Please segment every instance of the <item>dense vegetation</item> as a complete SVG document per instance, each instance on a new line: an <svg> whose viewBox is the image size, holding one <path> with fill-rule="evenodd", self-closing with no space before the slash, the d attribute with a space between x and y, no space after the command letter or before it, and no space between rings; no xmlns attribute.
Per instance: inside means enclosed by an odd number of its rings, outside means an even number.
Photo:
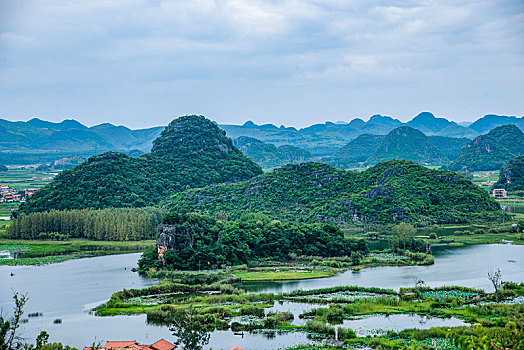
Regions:
<svg viewBox="0 0 524 350"><path fill-rule="evenodd" d="M427 136L415 129L406 126L402 126L393 130L386 136L382 135L362 134L337 151L334 155L322 159L327 163L336 167L343 168L349 168L361 166L363 164L375 164L379 160L405 159L414 161L423 164L444 164L457 158L463 146L465 146L470 139L441 136Z"/></svg>
<svg viewBox="0 0 524 350"><path fill-rule="evenodd" d="M82 238L97 240L120 241L131 241L151 239L155 239L157 234L157 228L161 221L165 211L157 208L150 207L146 208L110 208L99 210L81 210L38 212L20 216L12 221L7 232L8 238L32 239L57 239Z"/></svg>
<svg viewBox="0 0 524 350"><path fill-rule="evenodd" d="M245 214L237 221L220 221L207 216L191 213L183 214L171 213L164 218L161 233L157 241L157 246L165 251L163 255L165 262L165 267L169 269L204 269L215 268L222 265L237 265L263 259L288 260L290 255L341 256L348 255L353 251L365 251L366 247L363 241L356 241L345 238L343 233L337 226L330 224L301 224L294 222L284 222L273 220L263 214ZM161 267L156 247L144 254L138 263L141 269L146 270L152 267Z"/></svg>
<svg viewBox="0 0 524 350"><path fill-rule="evenodd" d="M234 140L234 145L247 157L251 159L258 164L264 169L270 169L293 163L299 163L311 160L312 158L311 154L307 151L298 147L287 145L283 145L278 147L273 144L261 141L254 138L242 136Z"/></svg>
<svg viewBox="0 0 524 350"><path fill-rule="evenodd" d="M470 139L463 137L456 137L434 136L429 136L428 138L430 142L434 145L443 153L445 157L452 161L454 161L459 155L462 149L470 140Z"/></svg>
<svg viewBox="0 0 524 350"><path fill-rule="evenodd" d="M173 193L196 187L201 187L211 184L249 179L254 176L262 173L261 168L242 154L216 125L202 116L185 116L172 121L154 142L152 152L136 158L130 157L122 153L110 152L89 158L88 161L70 170L66 170L57 176L52 183L35 193L19 210L23 213L46 211L52 209L60 210L93 208L98 209L112 207L141 207L158 204L160 200Z"/></svg>
<svg viewBox="0 0 524 350"><path fill-rule="evenodd" d="M514 159L509 161L501 170L499 179L496 184L494 184L493 188L503 188L507 190L511 194L524 194L524 156L519 156Z"/></svg>
<svg viewBox="0 0 524 350"><path fill-rule="evenodd" d="M420 131L407 126L402 126L391 131L384 139L382 143L365 162L371 164L375 164L381 161L396 159L402 159L409 160L426 165L439 165L447 162L448 160L438 148L430 142L427 136Z"/></svg>
<svg viewBox="0 0 524 350"><path fill-rule="evenodd" d="M363 222L391 223L403 221L426 223L459 223L470 222L481 219L488 221L496 216L499 206L486 192L463 177L451 171L432 170L409 161L396 160L382 163L361 172L353 172L336 169L328 165L317 163L308 163L287 166L243 182L211 186L201 189L194 189L173 196L166 206L173 211L195 211L211 215L219 214L231 219L239 218L244 212L262 212L275 219L309 222L334 222L338 223Z"/></svg>
<svg viewBox="0 0 524 350"><path fill-rule="evenodd" d="M487 134L477 137L466 145L456 160L450 166L450 170L466 170L470 171L479 170L498 170L508 161L520 155L524 155L524 134L516 125L506 125L495 128Z"/></svg>
<svg viewBox="0 0 524 350"><path fill-rule="evenodd" d="M0 164L0 172L4 172L8 171L8 168L4 165Z"/></svg>
<svg viewBox="0 0 524 350"><path fill-rule="evenodd" d="M334 155L327 160L327 163L336 167L343 168L347 168L359 166L359 163L365 162L368 158L382 143L385 137L384 135L362 134L337 151Z"/></svg>

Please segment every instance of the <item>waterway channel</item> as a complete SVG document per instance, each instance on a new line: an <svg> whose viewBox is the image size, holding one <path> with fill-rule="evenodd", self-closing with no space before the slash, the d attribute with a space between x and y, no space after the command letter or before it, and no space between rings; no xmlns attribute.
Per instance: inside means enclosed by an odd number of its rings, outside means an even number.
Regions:
<svg viewBox="0 0 524 350"><path fill-rule="evenodd" d="M144 288L157 282L153 279L145 278L131 271L141 254L126 254L73 260L57 264L41 266L0 267L0 306L4 314L11 312L13 291L28 294L29 300L25 309L26 315L37 313L42 316L26 317L27 322L22 325L20 333L32 343L41 330L46 330L50 335L50 341L57 341L80 348L89 345L94 341L117 340L136 340L142 343L151 343L161 338L172 341L173 337L167 327L147 325L145 315L133 316L97 317L89 314L89 310L108 299L113 292L127 288ZM460 285L491 290L487 275L488 269L501 268L503 280L524 281L524 246L503 245L464 246L460 248L438 247L435 251L435 264L430 266L394 267L380 267L365 269L359 272L347 272L328 278L293 282L271 283L247 283L242 286L249 292L269 292L290 291L296 289L311 289L342 285L374 286L397 289L403 286L413 286L416 280L421 279L431 286ZM243 337L235 335L230 331L214 331L207 348L228 350L237 345L245 349L277 349L308 341L304 333L293 333L270 335L245 333ZM371 318L345 321L344 326L354 327L358 334L371 334L377 329L429 328L437 325L450 326L462 324L460 320L453 319L443 320L414 315L389 316L378 316ZM301 323L297 316L312 305L297 303L281 304L277 302L272 309L280 311L289 310L296 316L294 322Z"/></svg>

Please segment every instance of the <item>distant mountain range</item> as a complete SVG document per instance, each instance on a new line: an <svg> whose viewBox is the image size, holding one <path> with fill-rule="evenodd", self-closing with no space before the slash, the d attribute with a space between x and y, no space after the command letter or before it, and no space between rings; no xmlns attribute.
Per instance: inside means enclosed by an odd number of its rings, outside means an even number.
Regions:
<svg viewBox="0 0 524 350"><path fill-rule="evenodd" d="M458 123L442 118L438 118L428 112L422 112L407 123L403 123L399 120L388 116L374 115L367 121L357 118L347 122L328 122L299 129L283 126L278 127L272 124L258 125L250 121L240 125L218 125L233 140L243 137L250 137L277 147L287 145L302 148L301 152L309 152L310 156L321 160L339 153L342 147L364 134L379 135L386 135L399 126L409 126L431 137L437 136L472 139L498 126L512 124L524 131L524 117L487 115L472 123ZM108 151L119 151L129 154L136 155L147 152L151 149L153 140L161 134L162 127L134 130L121 126L117 126L107 123L89 127L71 119L56 123L35 118L25 122L13 122L0 119L0 164L10 164L51 163L61 158L76 156L86 157ZM432 142L448 159L453 160L453 156L433 142L433 138ZM288 153L293 157L298 149L290 149ZM264 166L280 163L270 161Z"/></svg>
<svg viewBox="0 0 524 350"><path fill-rule="evenodd" d="M107 123L91 127L86 126L74 120L65 120L59 123L50 122L35 118L25 122L13 122L0 119L0 163L8 164L51 163L58 159L73 156L81 156L85 157L109 151L120 151L128 153L132 151L140 153L148 152L152 146L152 141L161 134L163 127L155 127L147 129L132 130L124 126L117 126Z"/></svg>
<svg viewBox="0 0 524 350"><path fill-rule="evenodd" d="M498 126L512 124L524 131L524 117L519 118L510 116L487 115L472 123L458 123L442 118L438 118L428 112L422 112L407 123L403 123L399 120L388 116L374 115L367 122L358 118L347 123L339 122L329 122L314 125L300 129L282 126L278 127L272 124L257 125L250 121L240 125L219 125L222 129L226 131L227 135L233 139L243 136L251 137L266 142L272 143L277 146L285 144L289 144L307 149L314 156L325 156L332 155L352 140L363 134L385 135L399 126L408 126L421 131L428 136L441 136L472 139Z"/></svg>

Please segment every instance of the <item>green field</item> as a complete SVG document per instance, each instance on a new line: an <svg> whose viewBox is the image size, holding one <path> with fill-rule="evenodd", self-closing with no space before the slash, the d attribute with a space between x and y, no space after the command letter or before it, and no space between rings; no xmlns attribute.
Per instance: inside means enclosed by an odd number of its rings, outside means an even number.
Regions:
<svg viewBox="0 0 524 350"><path fill-rule="evenodd" d="M500 171L496 170L494 171L477 171L473 172L473 178L470 180L474 183L487 190L488 191L492 190L491 189L492 184L486 184L489 183L493 183L498 181Z"/></svg>
<svg viewBox="0 0 524 350"><path fill-rule="evenodd" d="M23 167L21 168L11 168L6 172L0 172L0 183L19 190L24 190L30 188L40 188L46 185L51 182L51 180L39 181L27 181L33 178L52 178L58 174L58 172L46 171L37 171L36 168Z"/></svg>
<svg viewBox="0 0 524 350"><path fill-rule="evenodd" d="M0 265L36 265L60 262L66 260L83 257L124 253L141 252L155 244L153 240L125 242L103 241L93 241L82 239L73 239L66 241L9 240L4 238L0 240L0 251L7 251L20 254L18 259L0 259ZM5 237L1 230L0 237Z"/></svg>
<svg viewBox="0 0 524 350"><path fill-rule="evenodd" d="M38 171L33 167L19 167L15 168L11 168L6 172L0 172L0 185L4 186L8 186L17 190L26 190L32 188L41 188L50 183L53 180L35 181L27 181L33 178L41 179L44 178L54 178L58 172ZM9 217L12 211L17 210L19 203L17 202L13 202L9 203L0 203L0 217Z"/></svg>
<svg viewBox="0 0 524 350"><path fill-rule="evenodd" d="M300 270L276 269L273 271L243 271L233 272L234 275L242 279L242 281L273 281L296 280L319 278L332 276L336 274L336 272L331 270L320 270L316 269Z"/></svg>

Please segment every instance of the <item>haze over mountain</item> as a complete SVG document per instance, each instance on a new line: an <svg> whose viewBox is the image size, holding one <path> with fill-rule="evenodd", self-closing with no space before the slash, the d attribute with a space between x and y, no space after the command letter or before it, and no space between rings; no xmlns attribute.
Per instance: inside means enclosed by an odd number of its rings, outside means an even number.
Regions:
<svg viewBox="0 0 524 350"><path fill-rule="evenodd" d="M0 151L10 151L0 153L0 163L9 164L52 163L58 159L77 155L85 157L111 150L132 153L148 152L151 148L153 140L160 134L162 127L157 127L146 129L132 130L124 126L116 126L106 123L90 127L81 124L74 120L65 120L60 123L53 123L34 118L27 122L11 122L0 119ZM407 125L419 130L429 136L441 136L473 138L493 127L510 123L524 128L523 118L489 115L479 119L468 127L443 118L438 118L428 112L422 112L406 123L388 116L374 115L367 122L358 118L345 122L316 124L300 129L269 124L257 125L252 122L247 122L242 125L219 125L233 140L242 136L251 137L276 146L289 145L299 147L311 153L312 157L325 157L332 156L351 141L363 134L386 135L396 127ZM447 153L445 156L453 160L455 155Z"/></svg>
<svg viewBox="0 0 524 350"><path fill-rule="evenodd" d="M74 120L65 120L59 123L48 122L37 118L34 118L26 122L11 122L0 118L0 162L8 164L24 164L52 162L58 159L70 156L81 156L85 157L109 151L116 151L129 152L136 149L142 153L150 151L154 139L160 135L164 127L155 127L144 129L132 130L124 126L117 126L107 123L88 127Z"/></svg>
<svg viewBox="0 0 524 350"><path fill-rule="evenodd" d="M72 169L63 172L54 178L53 182L37 192L24 204L19 208L22 213L52 210L77 209L116 207L139 207L158 204L160 200L171 194L193 187L202 187L209 184L245 180L262 173L261 168L242 154L215 124L201 116L184 116L171 122L154 141L152 151L137 158L133 158L121 153L110 152L94 157Z"/></svg>
<svg viewBox="0 0 524 350"><path fill-rule="evenodd" d="M246 156L258 164L264 169L270 169L288 164L305 162L312 160L311 154L307 151L298 147L287 145L282 145L277 147L273 144L264 142L254 138L242 136L233 141L234 145Z"/></svg>

